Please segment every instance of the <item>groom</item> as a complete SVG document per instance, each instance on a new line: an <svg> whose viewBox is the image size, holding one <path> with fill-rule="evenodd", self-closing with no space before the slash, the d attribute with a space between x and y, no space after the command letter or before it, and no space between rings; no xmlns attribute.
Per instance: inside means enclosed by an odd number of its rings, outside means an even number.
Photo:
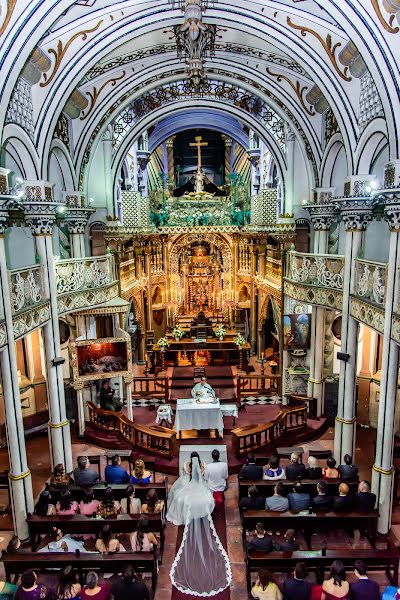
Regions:
<svg viewBox="0 0 400 600"><path fill-rule="evenodd" d="M228 467L226 462L222 462L219 460L220 456L220 452L216 448L212 452L212 456L213 462L206 465L204 474L204 478L210 491L212 492L215 500L215 509L221 509L224 503L224 491L226 488L226 481L228 478Z"/></svg>

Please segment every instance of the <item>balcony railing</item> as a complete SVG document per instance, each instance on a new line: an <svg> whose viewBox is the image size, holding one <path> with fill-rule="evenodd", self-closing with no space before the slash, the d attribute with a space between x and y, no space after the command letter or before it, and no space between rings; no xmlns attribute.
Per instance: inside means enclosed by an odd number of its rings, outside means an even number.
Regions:
<svg viewBox="0 0 400 600"><path fill-rule="evenodd" d="M354 260L354 275L353 294L379 306L384 306L385 302L387 271L387 265L383 263L380 263L359 259Z"/></svg>
<svg viewBox="0 0 400 600"><path fill-rule="evenodd" d="M344 266L344 257L340 255L330 255L310 254L294 252L288 252L286 277L293 282L338 290L343 290Z"/></svg>
<svg viewBox="0 0 400 600"><path fill-rule="evenodd" d="M37 306L48 299L43 285L42 270L41 265L34 265L32 266L13 270L9 272L13 314L18 314L26 310Z"/></svg>
<svg viewBox="0 0 400 600"><path fill-rule="evenodd" d="M56 261L55 266L57 291L58 295L74 292L86 291L105 287L114 283L117 281L114 259L112 255L97 257L89 257L78 259L71 259Z"/></svg>

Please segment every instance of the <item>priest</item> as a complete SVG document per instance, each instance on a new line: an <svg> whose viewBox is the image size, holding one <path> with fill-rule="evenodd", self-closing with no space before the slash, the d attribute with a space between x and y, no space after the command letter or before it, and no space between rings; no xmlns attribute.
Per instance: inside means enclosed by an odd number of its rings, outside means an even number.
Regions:
<svg viewBox="0 0 400 600"><path fill-rule="evenodd" d="M207 382L207 377L202 377L200 382L195 385L192 390L192 397L200 403L208 403L212 402L216 400L216 396L215 392L211 386Z"/></svg>

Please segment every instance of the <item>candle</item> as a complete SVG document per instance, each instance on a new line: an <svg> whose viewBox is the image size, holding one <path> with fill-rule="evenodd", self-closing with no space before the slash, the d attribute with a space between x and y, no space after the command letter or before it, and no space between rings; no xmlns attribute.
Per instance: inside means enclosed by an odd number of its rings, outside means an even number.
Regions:
<svg viewBox="0 0 400 600"><path fill-rule="evenodd" d="M146 363L148 360L148 355L149 354L145 353L145 359Z"/></svg>

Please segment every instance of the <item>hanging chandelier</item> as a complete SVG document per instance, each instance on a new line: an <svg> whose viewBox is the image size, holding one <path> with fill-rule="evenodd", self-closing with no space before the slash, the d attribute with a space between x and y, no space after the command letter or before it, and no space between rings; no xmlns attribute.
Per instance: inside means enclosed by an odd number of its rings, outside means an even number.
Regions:
<svg viewBox="0 0 400 600"><path fill-rule="evenodd" d="M170 4L174 10L176 8L181 8L181 9L184 13L187 2L187 0L168 0L168 4ZM219 0L199 0L198 4L203 12L207 10L210 6L214 6L218 1Z"/></svg>

